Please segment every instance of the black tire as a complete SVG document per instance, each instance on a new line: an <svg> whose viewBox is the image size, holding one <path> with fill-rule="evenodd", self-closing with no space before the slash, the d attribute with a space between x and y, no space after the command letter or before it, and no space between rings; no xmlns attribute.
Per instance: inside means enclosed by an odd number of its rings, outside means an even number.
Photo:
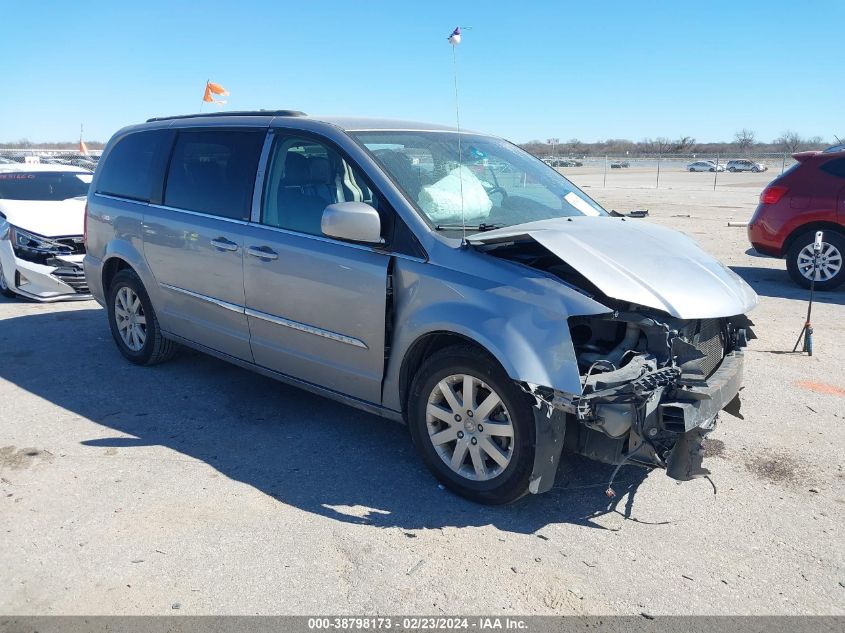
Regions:
<svg viewBox="0 0 845 633"><path fill-rule="evenodd" d="M716 169L715 168L711 168L710 167L709 172L711 172L711 173L716 171Z"/></svg>
<svg viewBox="0 0 845 633"><path fill-rule="evenodd" d="M152 304L141 280L133 270L125 269L118 272L113 279L108 289L108 295L107 311L111 333L119 350L125 358L138 365L154 365L169 360L174 355L179 345L163 336ZM115 308L118 293L123 287L128 287L140 300L146 322L146 335L144 343L137 351L132 349L125 343L118 330Z"/></svg>
<svg viewBox="0 0 845 633"><path fill-rule="evenodd" d="M514 502L528 492L529 479L532 472L535 452L535 426L531 399L513 381L495 359L478 348L471 346L456 346L444 349L434 354L423 363L414 377L409 395L407 415L412 439L425 464L442 484L457 494L478 503L498 505ZM466 374L481 380L499 395L508 412L513 428L513 452L509 463L499 474L486 481L477 481L467 478L452 470L438 453L429 437L426 415L428 400L438 383L445 378L457 374Z"/></svg>
<svg viewBox="0 0 845 633"><path fill-rule="evenodd" d="M688 171L690 172L694 172L697 171L693 168L689 168Z"/></svg>
<svg viewBox="0 0 845 633"><path fill-rule="evenodd" d="M812 245L815 240L815 231L808 231L794 239L786 255L787 271L794 282L805 288L810 288L811 281L800 272L798 261L799 254L805 248ZM838 250L840 258L840 270L832 277L824 281L816 281L815 289L821 291L831 290L841 285L845 280L845 262L841 261L841 257L845 257L845 236L828 230L824 232L823 242L831 245Z"/></svg>
<svg viewBox="0 0 845 633"><path fill-rule="evenodd" d="M734 172L736 172L736 168L732 167L730 167L726 170L733 173Z"/></svg>

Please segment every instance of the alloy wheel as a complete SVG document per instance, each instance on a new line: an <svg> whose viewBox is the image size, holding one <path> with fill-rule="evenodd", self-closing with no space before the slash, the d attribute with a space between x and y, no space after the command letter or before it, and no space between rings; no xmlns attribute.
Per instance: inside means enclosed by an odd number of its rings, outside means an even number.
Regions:
<svg viewBox="0 0 845 633"><path fill-rule="evenodd" d="M824 282L833 278L841 272L843 261L842 254L836 246L827 242L822 242L821 246L821 250L818 256L818 264L815 270L815 281L820 282ZM813 280L813 271L814 255L813 244L807 244L799 253L797 259L798 269L805 278L809 280Z"/></svg>
<svg viewBox="0 0 845 633"><path fill-rule="evenodd" d="M147 329L146 318L140 298L129 286L122 286L115 295L114 313L119 334L124 344L133 352L139 352L143 347L146 340Z"/></svg>
<svg viewBox="0 0 845 633"><path fill-rule="evenodd" d="M444 463L454 472L467 479L477 481L487 481L501 474L510 464L514 450L514 427L510 415L499 394L483 381L469 374L455 374L445 377L436 384L429 396L426 409L426 424L433 447Z"/></svg>

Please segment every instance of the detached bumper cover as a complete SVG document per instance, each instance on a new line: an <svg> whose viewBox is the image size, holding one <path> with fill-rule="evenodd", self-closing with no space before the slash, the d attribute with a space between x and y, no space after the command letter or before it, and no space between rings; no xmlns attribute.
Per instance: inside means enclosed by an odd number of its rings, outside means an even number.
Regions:
<svg viewBox="0 0 845 633"><path fill-rule="evenodd" d="M730 405L737 414L739 410L738 396L742 383L744 360L743 351L733 351L726 356L719 367L704 384L684 387L677 390L676 400L664 402L658 407L661 426L667 430L682 432L666 461L667 476L683 481L709 474L702 466L704 452L702 443L706 435L715 428L718 413Z"/></svg>
<svg viewBox="0 0 845 633"><path fill-rule="evenodd" d="M526 388L538 401L534 410L536 439L535 461L529 489L534 494L548 491L553 485L562 449L566 446L593 459L614 464L630 462L666 468L668 476L683 481L710 474L702 465L704 453L702 440L715 428L718 413L726 408L737 416L739 411L738 395L742 384L744 360L743 351L737 350L727 354L717 369L706 381L686 382L679 380L673 387L657 386L654 392L657 403L645 406L640 427L632 429L626 438L609 438L597 431L585 428L577 419L578 404L576 400L556 391L552 398L544 389ZM568 436L572 431L583 436L576 439Z"/></svg>

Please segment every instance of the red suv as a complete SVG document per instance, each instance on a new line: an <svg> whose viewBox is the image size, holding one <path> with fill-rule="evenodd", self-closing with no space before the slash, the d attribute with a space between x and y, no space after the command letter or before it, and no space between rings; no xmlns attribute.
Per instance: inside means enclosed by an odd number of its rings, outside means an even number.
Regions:
<svg viewBox="0 0 845 633"><path fill-rule="evenodd" d="M759 204L748 226L749 240L756 250L763 254L786 259L788 272L795 282L805 287L809 287L813 272L813 245L816 231L822 230L824 234L822 246L815 272L816 289L829 290L845 282L845 267L842 260L845 255L845 144L822 151L804 152L793 155L797 163L768 185L761 194Z"/></svg>

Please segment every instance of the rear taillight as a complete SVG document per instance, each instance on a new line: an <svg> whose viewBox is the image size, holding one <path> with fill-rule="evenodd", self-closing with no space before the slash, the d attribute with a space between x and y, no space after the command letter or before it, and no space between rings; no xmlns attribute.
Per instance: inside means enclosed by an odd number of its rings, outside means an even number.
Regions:
<svg viewBox="0 0 845 633"><path fill-rule="evenodd" d="M88 215L88 204L86 200L84 215L83 238L83 243L87 253L88 242L87 244L87 237Z"/></svg>
<svg viewBox="0 0 845 633"><path fill-rule="evenodd" d="M788 188L780 185L772 185L764 189L760 196L760 202L763 204L775 204L780 201L783 196L788 192Z"/></svg>

